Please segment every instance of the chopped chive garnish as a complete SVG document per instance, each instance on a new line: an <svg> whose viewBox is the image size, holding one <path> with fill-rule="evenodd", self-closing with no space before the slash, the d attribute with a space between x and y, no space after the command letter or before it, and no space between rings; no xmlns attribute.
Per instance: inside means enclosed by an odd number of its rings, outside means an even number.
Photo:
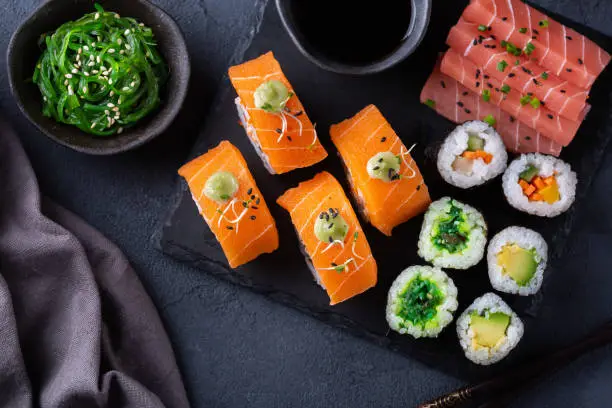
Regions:
<svg viewBox="0 0 612 408"><path fill-rule="evenodd" d="M490 114L483 118L483 121L490 125L492 127L494 127L496 124L496 120L494 116Z"/></svg>
<svg viewBox="0 0 612 408"><path fill-rule="evenodd" d="M520 49L513 44L509 42L505 42L505 47L507 52L515 56L520 56L522 52ZM502 46L504 46L503 43Z"/></svg>
<svg viewBox="0 0 612 408"><path fill-rule="evenodd" d="M425 105L426 105L431 108L435 108L436 104L434 100L430 99L428 99L425 101Z"/></svg>
<svg viewBox="0 0 612 408"><path fill-rule="evenodd" d="M525 34L527 32L527 28L521 28L517 31L519 31L519 33Z"/></svg>
<svg viewBox="0 0 612 408"><path fill-rule="evenodd" d="M549 21L547 20L543 20L539 21L538 25L543 28L547 28L549 25Z"/></svg>
<svg viewBox="0 0 612 408"><path fill-rule="evenodd" d="M505 93L503 94L507 94L509 93L511 89L509 85L505 84L501 87L501 92Z"/></svg>
<svg viewBox="0 0 612 408"><path fill-rule="evenodd" d="M504 40L501 41L501 46L505 48L507 46L508 42Z"/></svg>
<svg viewBox="0 0 612 408"><path fill-rule="evenodd" d="M481 32L483 32L487 31L487 26L481 24L481 25L478 26L478 30Z"/></svg>
<svg viewBox="0 0 612 408"><path fill-rule="evenodd" d="M520 65L520 60L517 59L515 62L516 67L517 66Z"/></svg>
<svg viewBox="0 0 612 408"><path fill-rule="evenodd" d="M504 71L508 65L508 64L505 60L501 60L503 61L498 62L497 66L497 70L501 72L505 72Z"/></svg>
<svg viewBox="0 0 612 408"><path fill-rule="evenodd" d="M534 109L535 109L539 108L541 104L540 100L536 97L533 97L530 102L529 102Z"/></svg>
<svg viewBox="0 0 612 408"><path fill-rule="evenodd" d="M531 96L527 95L523 95L525 96L521 97L520 102L523 106L529 103L530 103L531 99L532 99Z"/></svg>
<svg viewBox="0 0 612 408"><path fill-rule="evenodd" d="M541 78L545 80L548 79L549 76L547 72L543 72L541 75Z"/></svg>
<svg viewBox="0 0 612 408"><path fill-rule="evenodd" d="M482 97L485 102L489 102L490 100L491 94L489 89L484 89L482 93Z"/></svg>
<svg viewBox="0 0 612 408"><path fill-rule="evenodd" d="M353 238L354 242L356 242L358 237L358 233L357 231L353 234Z"/></svg>
<svg viewBox="0 0 612 408"><path fill-rule="evenodd" d="M524 51L526 55L531 55L534 50L535 50L535 47L530 41L525 47Z"/></svg>

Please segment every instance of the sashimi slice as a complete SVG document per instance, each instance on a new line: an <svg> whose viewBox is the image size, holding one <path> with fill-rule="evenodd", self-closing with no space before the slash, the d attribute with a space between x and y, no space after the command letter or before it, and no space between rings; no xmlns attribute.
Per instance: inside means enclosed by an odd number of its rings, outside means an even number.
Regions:
<svg viewBox="0 0 612 408"><path fill-rule="evenodd" d="M359 294L374 286L377 281L377 266L364 233L347 197L338 181L328 172L320 172L313 179L300 183L297 187L290 189L277 199L277 203L290 213L291 218L308 258L307 259L318 283L326 290L332 305L342 302ZM328 209L334 209L348 224L348 230L344 243L324 243L318 239L314 232L315 221ZM337 268L343 264L347 267Z"/></svg>
<svg viewBox="0 0 612 408"><path fill-rule="evenodd" d="M552 111L574 121L583 120L588 109L587 99L588 92L557 76L523 55L519 57L511 55L501 46L498 38L489 34L488 30L482 32L478 30L478 24L460 20L456 26L452 27L447 38L447 44L453 49L483 69L486 73L523 94L531 92ZM498 69L499 64L508 64L503 71ZM519 66L514 62L520 61Z"/></svg>
<svg viewBox="0 0 612 408"><path fill-rule="evenodd" d="M369 105L354 116L330 127L330 134L333 142L337 148L344 163L353 194L367 220L384 234L390 236L394 227L425 211L431 202L427 187L417 165L404 145L391 126L375 105ZM368 161L380 152L390 152L401 159L399 171L401 178L389 182L370 177L367 168Z"/></svg>
<svg viewBox="0 0 612 408"><path fill-rule="evenodd" d="M610 61L610 55L595 43L579 33L561 24L519 0L475 0L464 10L463 18L471 22L491 27L490 33L495 35L500 40L508 41L522 49L530 42L534 47L531 57L536 59L537 63L559 77L589 91L599 75Z"/></svg>
<svg viewBox="0 0 612 408"><path fill-rule="evenodd" d="M327 157L327 153L318 138L316 130L291 85L283 73L279 64L271 51L257 58L229 68L229 77L237 93L236 104L241 121L251 141L270 173L275 174L282 174L298 168L308 167L321 161ZM280 113L270 113L256 107L254 100L254 92L262 83L274 79L281 81L293 94L286 103L286 109Z"/></svg>
<svg viewBox="0 0 612 408"><path fill-rule="evenodd" d="M229 265L234 268L246 263L265 253L271 253L278 248L279 240L276 226L264 199L256 184L240 151L228 141L222 141L218 146L181 167L178 172L186 181L200 213L219 242L227 258ZM214 174L221 171L232 173L238 182L238 188L234 196L225 203L219 203L207 197L205 193L206 181Z"/></svg>
<svg viewBox="0 0 612 408"><path fill-rule="evenodd" d="M551 111L544 106L534 107L529 103L521 104L521 99L527 96L514 91L504 94L501 82L495 78L476 78L476 73L480 68L450 48L444 55L441 65L441 72L457 80L474 92L479 93L485 98L488 94L490 102L498 106L525 124L564 146L568 145L574 138L581 122L569 120Z"/></svg>
<svg viewBox="0 0 612 408"><path fill-rule="evenodd" d="M481 96L471 91L454 79L441 73L438 63L427 81L421 93L421 102L426 104L436 110L436 112L453 122L458 124L472 120L482 120L489 115L496 121L495 128L502 138L508 150L517 153L527 153L536 152L558 156L562 149L561 145L545 137L538 132L520 122L497 106L482 100Z"/></svg>

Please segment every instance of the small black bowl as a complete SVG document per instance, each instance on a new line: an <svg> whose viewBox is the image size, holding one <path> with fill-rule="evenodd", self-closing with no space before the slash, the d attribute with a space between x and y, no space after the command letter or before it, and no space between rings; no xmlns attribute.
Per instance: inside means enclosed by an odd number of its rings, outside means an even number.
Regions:
<svg viewBox="0 0 612 408"><path fill-rule="evenodd" d="M300 52L312 62L323 69L340 74L361 75L377 73L386 70L402 61L414 52L425 36L429 22L433 0L403 0L411 3L411 21L406 35L395 50L381 59L364 64L355 65L340 62L333 59L316 49L299 29L296 23L297 18L290 3L310 0L276 0L276 6L284 26ZM320 11L324 13L325 9Z"/></svg>
<svg viewBox="0 0 612 408"><path fill-rule="evenodd" d="M14 33L8 46L7 59L10 89L19 107L28 119L50 138L63 145L80 152L97 155L109 155L129 150L141 145L161 134L172 123L183 103L188 89L190 74L190 61L183 35L174 20L162 10L145 0L96 0L105 10L116 12L123 16L133 17L151 28L157 41L159 50L168 65L170 76L161 91L162 104L158 110L152 113L136 125L126 130L120 135L109 137L97 137L86 133L73 126L59 123L42 115L42 96L36 85L32 83L31 78L37 61L42 52L38 45L39 37L45 33L54 31L65 22L75 20L88 13L95 12L93 0L50 0L43 3Z"/></svg>

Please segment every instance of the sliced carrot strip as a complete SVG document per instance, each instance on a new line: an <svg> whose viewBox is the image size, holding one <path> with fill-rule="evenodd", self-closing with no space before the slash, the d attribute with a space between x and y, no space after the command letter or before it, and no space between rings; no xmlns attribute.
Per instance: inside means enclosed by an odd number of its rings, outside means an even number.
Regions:
<svg viewBox="0 0 612 408"><path fill-rule="evenodd" d="M529 197L530 196L536 191L536 190L535 186L531 185L527 185L529 186L524 190L523 190L525 195Z"/></svg>
<svg viewBox="0 0 612 408"><path fill-rule="evenodd" d="M462 157L469 159L473 159L474 160L479 158L483 160L486 164L488 164L492 161L493 157L493 155L487 152L480 150L476 151L465 151L462 155Z"/></svg>
<svg viewBox="0 0 612 408"><path fill-rule="evenodd" d="M550 176L546 178L545 177L544 182L545 184L550 186L551 185L556 184L556 180L554 176Z"/></svg>
<svg viewBox="0 0 612 408"><path fill-rule="evenodd" d="M536 186L535 187L539 190L540 190L546 187L546 185L541 177L537 176L532 180L531 184Z"/></svg>
<svg viewBox="0 0 612 408"><path fill-rule="evenodd" d="M529 196L529 200L534 201L543 201L543 197L538 193L534 193Z"/></svg>
<svg viewBox="0 0 612 408"><path fill-rule="evenodd" d="M521 179L519 179L519 184L521 187L524 192L530 185L525 180Z"/></svg>

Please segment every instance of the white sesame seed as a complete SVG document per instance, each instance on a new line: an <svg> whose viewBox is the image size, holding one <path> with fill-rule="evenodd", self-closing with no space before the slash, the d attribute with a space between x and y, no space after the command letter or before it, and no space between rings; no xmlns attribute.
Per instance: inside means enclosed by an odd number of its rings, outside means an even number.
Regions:
<svg viewBox="0 0 612 408"><path fill-rule="evenodd" d="M95 121L93 124L92 122L92 125L90 127L92 130L96 125Z"/></svg>
<svg viewBox="0 0 612 408"><path fill-rule="evenodd" d="M108 110L104 110L105 115L109 115L110 113L110 111Z"/></svg>
<svg viewBox="0 0 612 408"><path fill-rule="evenodd" d="M109 85L112 85L113 82L112 79L109 79L108 81Z"/></svg>
<svg viewBox="0 0 612 408"><path fill-rule="evenodd" d="M130 88L126 86L127 87L123 87L122 90L123 91L129 91L130 89Z"/></svg>
<svg viewBox="0 0 612 408"><path fill-rule="evenodd" d="M120 50L119 54L123 54L126 52L124 50Z"/></svg>
<svg viewBox="0 0 612 408"><path fill-rule="evenodd" d="M124 33L125 36L126 34L126 36L130 34L130 30L128 29L126 29Z"/></svg>
<svg viewBox="0 0 612 408"><path fill-rule="evenodd" d="M87 46L83 46L83 48L85 51L89 51L89 47Z"/></svg>
<svg viewBox="0 0 612 408"><path fill-rule="evenodd" d="M43 96L43 100L46 102L48 100L46 96Z"/></svg>
<svg viewBox="0 0 612 408"><path fill-rule="evenodd" d="M94 61L91 61L86 65L90 66L90 67L95 65L95 62Z"/></svg>
<svg viewBox="0 0 612 408"><path fill-rule="evenodd" d="M94 74L98 74L100 72L97 70L92 70L93 75Z"/></svg>
<svg viewBox="0 0 612 408"><path fill-rule="evenodd" d="M136 81L134 81L129 84L131 85L129 86L134 87L136 83L134 82Z"/></svg>
<svg viewBox="0 0 612 408"><path fill-rule="evenodd" d="M109 50L108 48L108 53L111 54L115 52L115 49L114 48L110 48Z"/></svg>
<svg viewBox="0 0 612 408"><path fill-rule="evenodd" d="M115 112L118 112L119 110L119 108L117 107L115 107L111 109Z"/></svg>
<svg viewBox="0 0 612 408"><path fill-rule="evenodd" d="M77 51L78 54L81 54L82 52L82 48L79 48Z"/></svg>
<svg viewBox="0 0 612 408"><path fill-rule="evenodd" d="M117 103L119 105L121 105L121 97L119 97Z"/></svg>
<svg viewBox="0 0 612 408"><path fill-rule="evenodd" d="M95 17L96 20L99 19L100 15L101 14L97 13L96 12Z"/></svg>
<svg viewBox="0 0 612 408"><path fill-rule="evenodd" d="M68 95L74 95L74 92L72 86L68 86Z"/></svg>
<svg viewBox="0 0 612 408"><path fill-rule="evenodd" d="M123 128L121 127L120 127L117 132L117 134L121 134L123 132Z"/></svg>
<svg viewBox="0 0 612 408"><path fill-rule="evenodd" d="M130 45L126 43L125 46L126 49L129 50L131 49L131 46Z"/></svg>
<svg viewBox="0 0 612 408"><path fill-rule="evenodd" d="M140 23L139 25L140 27L144 27L144 23Z"/></svg>
<svg viewBox="0 0 612 408"><path fill-rule="evenodd" d="M82 55L78 54L77 55L75 60L78 61L80 60L80 56Z"/></svg>
<svg viewBox="0 0 612 408"><path fill-rule="evenodd" d="M68 80L65 80L64 83L65 86L68 86L69 82Z"/></svg>
<svg viewBox="0 0 612 408"><path fill-rule="evenodd" d="M110 91L109 96L112 96L110 97L114 96L114 91Z"/></svg>
<svg viewBox="0 0 612 408"><path fill-rule="evenodd" d="M86 93L88 92L88 88L87 87L83 87L83 93L87 94Z"/></svg>
<svg viewBox="0 0 612 408"><path fill-rule="evenodd" d="M90 55L89 59L92 60L96 59L95 58L94 55Z"/></svg>
<svg viewBox="0 0 612 408"><path fill-rule="evenodd" d="M116 106L112 103L108 103L107 106L110 108L112 108Z"/></svg>
<svg viewBox="0 0 612 408"><path fill-rule="evenodd" d="M120 38L118 39L116 40L118 41L116 41L118 45L121 45L122 43L122 39Z"/></svg>
<svg viewBox="0 0 612 408"><path fill-rule="evenodd" d="M101 40L101 36L97 36L97 41L100 42Z"/></svg>
<svg viewBox="0 0 612 408"><path fill-rule="evenodd" d="M100 56L97 56L96 59L97 63L101 63L101 59Z"/></svg>
<svg viewBox="0 0 612 408"><path fill-rule="evenodd" d="M114 17L118 19L120 18L120 15L117 13L115 13Z"/></svg>
<svg viewBox="0 0 612 408"><path fill-rule="evenodd" d="M90 74L88 72L84 71L83 73L87 78Z"/></svg>
<svg viewBox="0 0 612 408"><path fill-rule="evenodd" d="M78 69L74 68L73 70L72 68L72 73L75 74L79 73L78 72Z"/></svg>
<svg viewBox="0 0 612 408"><path fill-rule="evenodd" d="M72 79L72 74L68 73L64 75L66 76L65 77L70 79L71 77Z"/></svg>
<svg viewBox="0 0 612 408"><path fill-rule="evenodd" d="M102 71L106 71L107 70L105 66L100 66L100 70Z"/></svg>
<svg viewBox="0 0 612 408"><path fill-rule="evenodd" d="M91 46L94 47L96 46L96 42L92 42Z"/></svg>
<svg viewBox="0 0 612 408"><path fill-rule="evenodd" d="M147 57L151 57L151 53L148 51L147 50L146 55Z"/></svg>

